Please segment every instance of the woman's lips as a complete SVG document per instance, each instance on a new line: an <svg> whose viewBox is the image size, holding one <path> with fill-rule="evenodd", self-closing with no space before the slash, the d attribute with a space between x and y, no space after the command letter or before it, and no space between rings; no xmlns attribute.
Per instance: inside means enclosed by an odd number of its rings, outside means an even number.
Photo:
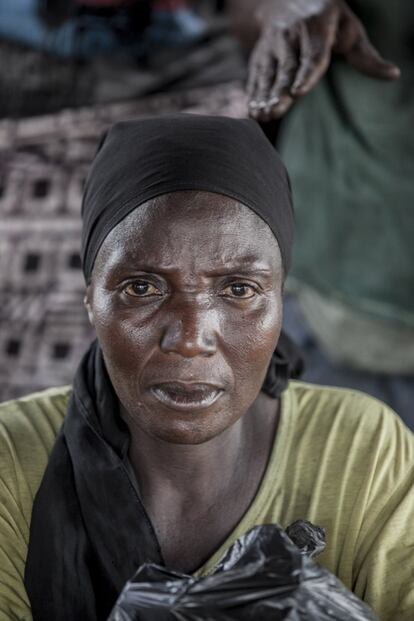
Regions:
<svg viewBox="0 0 414 621"><path fill-rule="evenodd" d="M193 411L207 408L217 401L223 393L223 389L218 386L200 383L170 382L154 385L150 389L152 394L157 400L171 409Z"/></svg>

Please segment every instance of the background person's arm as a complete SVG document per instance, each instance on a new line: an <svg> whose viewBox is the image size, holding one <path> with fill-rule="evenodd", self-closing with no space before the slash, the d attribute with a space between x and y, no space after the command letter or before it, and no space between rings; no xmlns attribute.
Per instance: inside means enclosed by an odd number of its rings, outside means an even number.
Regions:
<svg viewBox="0 0 414 621"><path fill-rule="evenodd" d="M371 44L363 25L344 0L261 0L227 0L227 7L237 32L247 41L257 40L250 57L247 90L250 115L262 121L281 117L290 107L296 98L305 95L325 73L330 63L332 53L338 53L354 68L370 77L387 80L399 77L399 69L393 64L383 59L377 49Z"/></svg>

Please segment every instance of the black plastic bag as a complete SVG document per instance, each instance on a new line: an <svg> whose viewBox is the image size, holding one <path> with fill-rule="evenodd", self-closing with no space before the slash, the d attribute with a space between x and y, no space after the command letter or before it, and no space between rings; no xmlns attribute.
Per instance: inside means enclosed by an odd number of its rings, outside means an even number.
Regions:
<svg viewBox="0 0 414 621"><path fill-rule="evenodd" d="M299 521L299 528L290 527L294 536L299 532L298 539L302 548L297 547L282 529L274 525L257 526L236 541L227 552L210 576L201 578L170 572L163 568L152 564L143 565L122 592L108 621L330 621L377 621L376 615L332 574L317 565L308 557L314 555L319 543L308 545L302 536L303 530ZM318 529L316 539L323 529Z"/></svg>

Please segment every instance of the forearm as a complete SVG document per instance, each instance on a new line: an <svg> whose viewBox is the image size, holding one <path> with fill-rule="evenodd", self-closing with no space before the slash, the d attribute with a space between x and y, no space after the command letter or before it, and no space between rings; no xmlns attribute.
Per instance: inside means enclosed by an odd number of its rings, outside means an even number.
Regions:
<svg viewBox="0 0 414 621"><path fill-rule="evenodd" d="M261 31L261 24L257 15L266 0L225 0L225 9L230 21L231 27L233 32L241 42L242 46L248 54L251 51L259 36Z"/></svg>
<svg viewBox="0 0 414 621"><path fill-rule="evenodd" d="M286 26L289 27L292 15L296 20L298 15L305 17L322 11L326 0L313 0L310 4L309 0L225 0L226 11L229 16L232 28L235 34L240 38L242 43L248 50L253 47L264 27L277 18L278 22L286 21Z"/></svg>

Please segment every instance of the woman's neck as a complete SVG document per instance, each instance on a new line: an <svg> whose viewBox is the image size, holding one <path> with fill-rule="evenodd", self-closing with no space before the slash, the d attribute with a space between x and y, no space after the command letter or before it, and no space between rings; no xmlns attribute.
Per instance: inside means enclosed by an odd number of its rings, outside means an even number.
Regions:
<svg viewBox="0 0 414 621"><path fill-rule="evenodd" d="M214 439L199 445L173 445L150 437L140 430L131 430L130 459L138 481L142 501L157 536L166 566L187 573L194 571L203 565L220 546L234 529L253 501L263 478L274 442L279 416L278 402L261 393L251 408L237 423Z"/></svg>
<svg viewBox="0 0 414 621"><path fill-rule="evenodd" d="M272 448L278 416L277 402L261 392L248 412L231 427L216 437L204 443L196 445L187 445L170 443L150 436L140 428L130 426L131 439L129 455L143 498L151 498L155 493L174 494L183 497L207 501L225 492L240 480L244 480L247 472L256 471L266 465Z"/></svg>

